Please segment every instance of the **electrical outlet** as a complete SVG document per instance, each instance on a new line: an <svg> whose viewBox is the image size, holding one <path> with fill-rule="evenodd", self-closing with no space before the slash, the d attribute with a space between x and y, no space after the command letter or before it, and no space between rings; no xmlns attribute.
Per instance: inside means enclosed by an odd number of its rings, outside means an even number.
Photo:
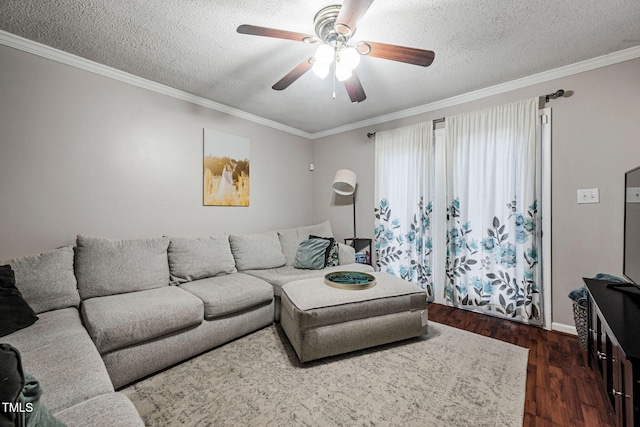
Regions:
<svg viewBox="0 0 640 427"><path fill-rule="evenodd" d="M599 192L598 187L594 189L581 189L577 190L577 204L594 203L599 203Z"/></svg>
<svg viewBox="0 0 640 427"><path fill-rule="evenodd" d="M314 171L315 167L313 163L310 163L309 166L309 171Z"/></svg>

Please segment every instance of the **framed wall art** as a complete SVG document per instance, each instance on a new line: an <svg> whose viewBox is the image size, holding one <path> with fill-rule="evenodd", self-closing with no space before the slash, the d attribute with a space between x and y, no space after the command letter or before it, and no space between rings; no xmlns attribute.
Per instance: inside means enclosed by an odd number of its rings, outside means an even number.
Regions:
<svg viewBox="0 0 640 427"><path fill-rule="evenodd" d="M245 138L205 128L204 133L203 168L203 206L249 206L250 194L250 171L249 150L250 140Z"/></svg>

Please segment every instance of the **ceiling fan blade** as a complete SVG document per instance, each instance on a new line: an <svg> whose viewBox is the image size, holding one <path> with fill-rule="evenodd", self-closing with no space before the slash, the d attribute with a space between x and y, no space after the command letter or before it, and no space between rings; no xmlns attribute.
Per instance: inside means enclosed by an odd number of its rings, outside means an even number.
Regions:
<svg viewBox="0 0 640 427"><path fill-rule="evenodd" d="M352 76L343 82L343 83L352 102L353 103L358 103L363 101L366 99L366 95L364 91L360 81L354 69Z"/></svg>
<svg viewBox="0 0 640 427"><path fill-rule="evenodd" d="M339 33L343 35L349 35L354 32L360 20L365 14L373 2L373 0L344 0L334 26Z"/></svg>
<svg viewBox="0 0 640 427"><path fill-rule="evenodd" d="M360 54L385 59L402 62L425 67L431 65L435 57L435 53L433 51L394 45L365 41L361 41L355 46Z"/></svg>
<svg viewBox="0 0 640 427"><path fill-rule="evenodd" d="M290 85L310 69L312 68L313 64L313 57L312 57L305 60L298 65L275 84L271 87L275 90L283 90L290 86Z"/></svg>
<svg viewBox="0 0 640 427"><path fill-rule="evenodd" d="M237 32L243 34L262 36L276 38L305 42L306 43L314 43L319 41L316 37L306 34L281 30L265 27L250 25L241 25L237 28Z"/></svg>

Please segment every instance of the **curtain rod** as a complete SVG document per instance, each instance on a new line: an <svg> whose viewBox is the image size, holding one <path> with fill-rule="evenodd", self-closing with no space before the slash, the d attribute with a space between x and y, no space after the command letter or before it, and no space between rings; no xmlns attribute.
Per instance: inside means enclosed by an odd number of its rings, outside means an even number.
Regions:
<svg viewBox="0 0 640 427"><path fill-rule="evenodd" d="M540 96L539 98L545 97L545 102L549 102L551 98L554 98L563 97L565 93L566 92L562 89L560 89L555 92L550 94Z"/></svg>
<svg viewBox="0 0 640 427"><path fill-rule="evenodd" d="M445 122L446 118L444 117L441 118L433 120L434 125L435 124ZM371 132L373 133L367 133L367 137L370 139L374 137L376 134L376 132Z"/></svg>
<svg viewBox="0 0 640 427"><path fill-rule="evenodd" d="M539 96L539 98L545 98L545 102L549 102L551 98L555 99L556 98L563 97L565 93L564 89L560 89L555 92L550 94L548 94ZM434 124L436 123L440 123L444 122L446 118L443 118L445 117L434 120L433 119ZM370 139L374 137L376 135L376 131L371 133L367 133L367 137Z"/></svg>

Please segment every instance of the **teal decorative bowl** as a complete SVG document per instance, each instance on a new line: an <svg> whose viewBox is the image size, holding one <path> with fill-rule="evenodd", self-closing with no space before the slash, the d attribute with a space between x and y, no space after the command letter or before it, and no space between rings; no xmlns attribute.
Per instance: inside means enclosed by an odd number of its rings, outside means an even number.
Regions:
<svg viewBox="0 0 640 427"><path fill-rule="evenodd" d="M324 277L325 284L334 288L350 290L362 290L370 288L376 285L376 281L375 277L367 273L359 272L341 271L343 272L334 272L326 274Z"/></svg>

